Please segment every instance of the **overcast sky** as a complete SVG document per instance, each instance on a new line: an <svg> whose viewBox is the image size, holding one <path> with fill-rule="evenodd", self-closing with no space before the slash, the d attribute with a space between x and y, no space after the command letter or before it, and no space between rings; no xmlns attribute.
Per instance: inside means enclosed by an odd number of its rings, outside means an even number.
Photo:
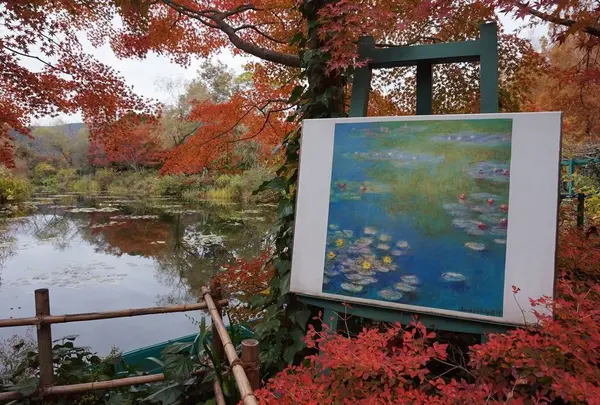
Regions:
<svg viewBox="0 0 600 405"><path fill-rule="evenodd" d="M151 54L143 60L135 59L118 59L107 44L100 48L93 48L82 35L81 40L86 51L102 62L116 69L125 80L127 84L131 85L136 93L145 97L159 100L163 102L168 101L171 95L158 84L160 80L166 78L178 80L192 80L195 76L201 61L197 58L187 67L183 67L169 61L168 57ZM234 56L229 52L224 52L217 58L236 71L241 72L243 64L249 59L238 56ZM512 31L523 25L523 21L515 21L509 17L501 16L500 18L505 27L506 31ZM520 33L521 36L536 40L546 33L544 28L537 28L533 30L525 30ZM64 122L80 122L82 117L78 114L70 116L62 115L58 118ZM57 118L45 118L34 121L34 125L51 125L57 123Z"/></svg>

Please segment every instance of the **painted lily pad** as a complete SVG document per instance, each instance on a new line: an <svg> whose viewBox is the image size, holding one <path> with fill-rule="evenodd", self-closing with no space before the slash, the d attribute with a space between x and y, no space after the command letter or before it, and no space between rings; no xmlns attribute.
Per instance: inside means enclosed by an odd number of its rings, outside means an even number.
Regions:
<svg viewBox="0 0 600 405"><path fill-rule="evenodd" d="M460 273L454 272L447 272L442 274L442 278L447 282L464 282L466 278L465 277L465 276Z"/></svg>
<svg viewBox="0 0 600 405"><path fill-rule="evenodd" d="M485 244L477 242L468 242L464 245L468 248L472 250L478 251L482 251L485 250Z"/></svg>
<svg viewBox="0 0 600 405"><path fill-rule="evenodd" d="M387 234L383 234L379 236L379 240L383 242L386 242L391 241L391 236Z"/></svg>
<svg viewBox="0 0 600 405"><path fill-rule="evenodd" d="M409 245L407 241L398 241L396 244L397 247L402 249L406 249L410 246Z"/></svg>
<svg viewBox="0 0 600 405"><path fill-rule="evenodd" d="M506 239L494 239L494 243L504 245L506 244Z"/></svg>
<svg viewBox="0 0 600 405"><path fill-rule="evenodd" d="M377 233L377 229L374 227L365 227L363 231L364 234L369 235L375 235Z"/></svg>
<svg viewBox="0 0 600 405"><path fill-rule="evenodd" d="M378 296L385 300L392 301L397 301L403 298L403 294L397 291L389 290L390 289L385 289L378 292Z"/></svg>
<svg viewBox="0 0 600 405"><path fill-rule="evenodd" d="M476 179L487 180L498 182L509 182L510 176L509 165L504 163L492 162L480 162L473 166L469 170L469 174Z"/></svg>
<svg viewBox="0 0 600 405"><path fill-rule="evenodd" d="M415 293L416 291L416 287L413 285L405 283L396 283L394 286L395 289L403 293Z"/></svg>
<svg viewBox="0 0 600 405"><path fill-rule="evenodd" d="M362 292L363 288L363 286L354 284L352 283L341 283L340 287L344 290L346 291L353 292Z"/></svg>
<svg viewBox="0 0 600 405"><path fill-rule="evenodd" d="M452 134L446 134L437 136L432 138L434 141L441 142L446 142L470 144L478 145L495 146L511 142L511 136L508 134L488 134L466 133L454 133Z"/></svg>
<svg viewBox="0 0 600 405"><path fill-rule="evenodd" d="M377 247L377 249L384 250L388 250L390 249L390 245L386 244L378 244Z"/></svg>
<svg viewBox="0 0 600 405"><path fill-rule="evenodd" d="M419 285L420 283L420 281L416 275L405 275L400 277L401 281L406 284L415 285Z"/></svg>

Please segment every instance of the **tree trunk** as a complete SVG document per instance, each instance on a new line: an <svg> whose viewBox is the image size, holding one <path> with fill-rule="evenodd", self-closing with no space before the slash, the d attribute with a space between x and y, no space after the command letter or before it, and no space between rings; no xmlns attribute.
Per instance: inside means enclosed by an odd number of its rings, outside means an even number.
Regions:
<svg viewBox="0 0 600 405"><path fill-rule="evenodd" d="M302 10L303 15L307 22L309 22L308 27L307 41L305 55L307 51L313 56L307 60L306 56L302 56L302 65L306 70L309 87L309 91L311 100L308 107L303 115L303 118L323 118L340 117L344 115L344 87L347 79L338 72L327 72L327 70L325 54L319 51L323 46L323 42L318 36L319 25L311 22L317 20L318 13L325 5L337 2L339 0L304 0Z"/></svg>

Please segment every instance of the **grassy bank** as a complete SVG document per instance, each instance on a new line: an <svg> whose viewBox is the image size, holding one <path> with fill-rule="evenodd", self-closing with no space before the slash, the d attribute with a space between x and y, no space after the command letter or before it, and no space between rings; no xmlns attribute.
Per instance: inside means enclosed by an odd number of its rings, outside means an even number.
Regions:
<svg viewBox="0 0 600 405"><path fill-rule="evenodd" d="M156 171L118 172L108 169L99 169L94 174L78 175L74 169L56 169L46 164L40 164L36 169L32 180L39 191L53 193L75 192L87 195L93 195L101 193L112 195L128 195L139 198L154 196L162 196L175 197L190 202L206 199L214 199L241 202L255 201L260 202L272 201L276 196L268 192L264 192L254 197L252 193L261 183L272 178L273 173L264 168L256 168L250 169L240 174L230 175L224 174L216 176L200 175L174 175L160 176Z"/></svg>

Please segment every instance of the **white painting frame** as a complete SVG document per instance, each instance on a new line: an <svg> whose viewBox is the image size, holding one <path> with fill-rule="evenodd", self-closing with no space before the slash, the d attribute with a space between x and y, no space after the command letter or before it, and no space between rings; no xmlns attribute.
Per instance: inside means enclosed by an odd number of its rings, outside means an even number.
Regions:
<svg viewBox="0 0 600 405"><path fill-rule="evenodd" d="M530 310L529 297L554 296L557 227L559 196L561 134L561 112L542 112L536 113L464 114L429 116L373 117L304 120L301 140L298 195L297 199L290 290L296 294L341 302L356 303L395 309L404 311L510 325L517 325L537 321ZM333 158L335 123L350 123L399 121L480 120L512 118L512 129L509 194L508 230L507 234L503 316L499 317L361 298L321 292L325 257L331 177ZM520 288L520 293L513 297L513 285Z"/></svg>

